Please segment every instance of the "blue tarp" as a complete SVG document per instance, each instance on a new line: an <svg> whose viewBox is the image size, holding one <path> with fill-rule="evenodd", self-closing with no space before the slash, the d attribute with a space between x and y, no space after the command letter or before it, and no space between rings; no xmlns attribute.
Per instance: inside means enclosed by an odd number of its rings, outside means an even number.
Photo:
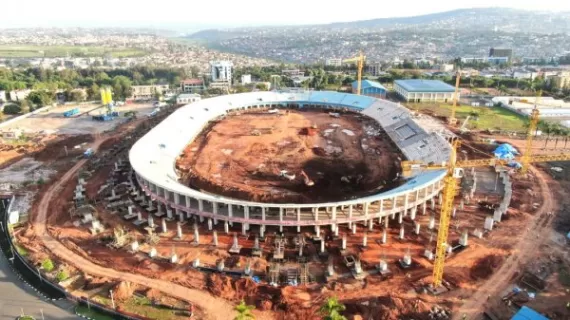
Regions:
<svg viewBox="0 0 570 320"><path fill-rule="evenodd" d="M549 320L548 318L540 314L534 310L525 306L524 306L510 319L513 320Z"/></svg>
<svg viewBox="0 0 570 320"><path fill-rule="evenodd" d="M511 145L507 143L499 145L496 149L495 148L494 154L496 158L501 159L513 159L518 153L516 149Z"/></svg>

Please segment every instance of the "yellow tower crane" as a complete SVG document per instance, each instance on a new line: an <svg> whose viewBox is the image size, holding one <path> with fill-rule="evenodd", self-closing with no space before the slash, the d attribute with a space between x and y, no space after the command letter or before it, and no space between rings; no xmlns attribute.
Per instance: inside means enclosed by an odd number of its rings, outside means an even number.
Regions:
<svg viewBox="0 0 570 320"><path fill-rule="evenodd" d="M522 162L522 157L511 160L492 158L457 161L457 151L460 145L460 140L455 140L452 144L452 149L449 162L446 164L427 164L415 161L403 161L402 166L403 176L410 176L414 171L421 170L440 170L445 169L447 173L444 179L444 185L442 193L443 199L440 214L439 226L437 238L436 253L434 263L432 286L437 289L442 284L448 239L449 225L457 188L457 178L463 177L463 168L498 166L503 166L507 165L512 161ZM525 166L535 163L555 161L570 161L570 154L560 154L556 155L535 155L525 160L529 162Z"/></svg>
<svg viewBox="0 0 570 320"><path fill-rule="evenodd" d="M450 117L449 116L448 123L451 125L456 125L457 121L456 116L455 118L459 94L459 87L461 75L461 74L459 69L456 73L456 79L455 90L453 98L453 105L452 105Z"/></svg>
<svg viewBox="0 0 570 320"><path fill-rule="evenodd" d="M526 173L530 164L530 161L532 157L532 145L534 136L536 133L537 128L540 114L539 113L538 106L540 97L542 94L541 90L538 90L535 101L535 105L530 115L529 124L524 154L522 155L521 162L522 166L521 173L524 174Z"/></svg>
<svg viewBox="0 0 570 320"><path fill-rule="evenodd" d="M364 62L364 57L362 51L360 51L357 60L358 77L357 78L357 94L360 95L361 95L362 82L362 73Z"/></svg>

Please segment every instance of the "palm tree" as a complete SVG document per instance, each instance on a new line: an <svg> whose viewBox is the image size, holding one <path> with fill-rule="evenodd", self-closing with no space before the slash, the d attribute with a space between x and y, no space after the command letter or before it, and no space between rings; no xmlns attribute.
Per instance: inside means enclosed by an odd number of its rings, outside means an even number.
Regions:
<svg viewBox="0 0 570 320"><path fill-rule="evenodd" d="M320 312L325 315L324 320L346 320L348 319L339 313L343 311L347 308L342 304L340 303L336 297L332 297L328 299L327 299L326 303L319 309Z"/></svg>
<svg viewBox="0 0 570 320"><path fill-rule="evenodd" d="M234 307L234 310L239 314L233 319L236 320L254 320L255 318L253 314L252 315L251 310L255 308L254 306L247 305L244 300L241 300L241 301L238 305Z"/></svg>

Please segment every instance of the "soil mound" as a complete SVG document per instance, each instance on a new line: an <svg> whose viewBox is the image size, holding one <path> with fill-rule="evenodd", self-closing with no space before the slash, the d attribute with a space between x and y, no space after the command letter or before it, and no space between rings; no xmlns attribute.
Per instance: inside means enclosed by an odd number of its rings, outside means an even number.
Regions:
<svg viewBox="0 0 570 320"><path fill-rule="evenodd" d="M117 300L122 301L126 300L132 297L133 293L135 292L137 288L136 284L133 284L129 282L123 281L119 283L113 288L114 299L115 298Z"/></svg>
<svg viewBox="0 0 570 320"><path fill-rule="evenodd" d="M232 278L214 273L208 277L207 282L207 287L208 291L212 293L215 296L221 297L229 300L233 300L235 296L235 291L232 285Z"/></svg>
<svg viewBox="0 0 570 320"><path fill-rule="evenodd" d="M492 275L493 271L497 269L503 261L504 257L497 255L489 255L482 258L477 261L473 266L470 271L470 277L475 280L483 279L487 279Z"/></svg>

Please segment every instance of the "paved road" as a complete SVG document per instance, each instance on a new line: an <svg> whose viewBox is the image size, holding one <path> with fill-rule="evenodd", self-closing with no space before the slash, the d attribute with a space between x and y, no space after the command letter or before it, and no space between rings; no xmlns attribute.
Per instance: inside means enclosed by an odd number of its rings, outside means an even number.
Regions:
<svg viewBox="0 0 570 320"><path fill-rule="evenodd" d="M42 300L34 290L21 281L11 269L10 263L5 257L3 253L0 253L0 320L13 320L20 315L23 310L25 314L34 316L37 319L42 319L41 314L43 310L44 319L62 320L79 319L73 313L71 309L71 303L64 301L55 302L69 310L65 310L47 301Z"/></svg>

